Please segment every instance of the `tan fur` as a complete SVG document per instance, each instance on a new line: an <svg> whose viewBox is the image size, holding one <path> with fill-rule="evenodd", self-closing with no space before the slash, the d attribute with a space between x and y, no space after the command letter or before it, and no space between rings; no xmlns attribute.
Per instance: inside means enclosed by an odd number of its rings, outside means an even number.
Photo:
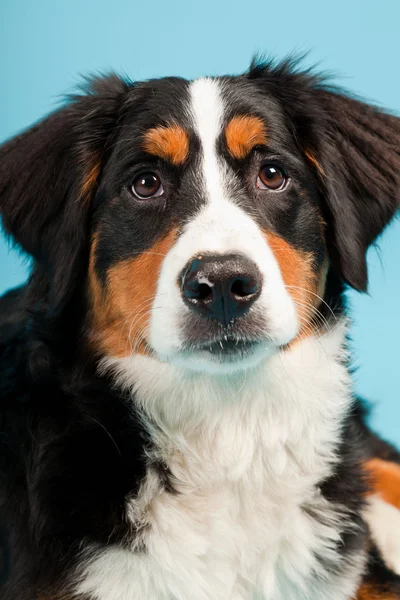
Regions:
<svg viewBox="0 0 400 600"><path fill-rule="evenodd" d="M266 128L262 120L257 117L244 115L235 117L229 122L226 128L225 133L228 150L232 157L239 159L245 158L252 150L256 145L265 145L267 142L267 135Z"/></svg>
<svg viewBox="0 0 400 600"><path fill-rule="evenodd" d="M90 254L89 269L89 292L92 316L92 323L90 339L92 347L99 353L114 357L122 357L127 356L132 352L146 354L150 352L146 340L146 332L150 318L150 312L153 302L163 259L172 246L176 238L175 228L164 237L160 239L149 249L138 255L120 262L111 268L107 274L105 288L101 285L95 271L95 260L98 237L94 236Z"/></svg>
<svg viewBox="0 0 400 600"><path fill-rule="evenodd" d="M271 232L264 232L268 243L279 265L283 280L288 292L292 297L295 303L301 329L296 341L297 341L310 334L321 325L321 319L315 315L324 293L328 268L328 262L326 259L319 273L313 270L313 259L312 255L298 250L293 247L285 240L279 236Z"/></svg>
<svg viewBox="0 0 400 600"><path fill-rule="evenodd" d="M306 151L305 154L307 159L311 164L312 166L316 168L319 173L326 178L326 174L324 170L314 155L311 151Z"/></svg>
<svg viewBox="0 0 400 600"><path fill-rule="evenodd" d="M97 156L86 156L85 159L85 175L81 186L80 195L80 199L85 202L89 202L92 196L93 190L97 183L100 173L101 167L101 163Z"/></svg>
<svg viewBox="0 0 400 600"><path fill-rule="evenodd" d="M399 596L396 596L389 592L387 592L377 589L376 586L366 584L361 587L357 595L355 600L399 600Z"/></svg>
<svg viewBox="0 0 400 600"><path fill-rule="evenodd" d="M365 466L367 471L370 476L374 493L378 492L383 499L388 503L400 509L400 464L375 458L367 462Z"/></svg>
<svg viewBox="0 0 400 600"><path fill-rule="evenodd" d="M143 146L145 151L168 161L177 166L184 163L189 153L189 138L187 132L180 126L176 124L172 124L166 127L160 126L149 130L145 133Z"/></svg>

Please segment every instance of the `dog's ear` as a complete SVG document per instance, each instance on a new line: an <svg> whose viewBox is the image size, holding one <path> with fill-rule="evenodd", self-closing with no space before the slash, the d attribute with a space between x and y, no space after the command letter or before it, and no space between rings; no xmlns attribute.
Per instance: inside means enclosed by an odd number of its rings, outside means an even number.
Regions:
<svg viewBox="0 0 400 600"><path fill-rule="evenodd" d="M82 94L71 97L65 106L28 130L7 142L0 149L0 211L4 228L15 240L23 250L32 256L36 265L45 272L49 287L49 298L52 310L57 312L66 300L76 278L82 269L83 251L88 241L88 216L90 212L91 200L99 178L103 160L129 84L114 76L89 81Z"/></svg>
<svg viewBox="0 0 400 600"><path fill-rule="evenodd" d="M332 90L319 88L312 91L317 103L318 117L314 126L313 140L309 143L315 147L306 153L316 169L326 206L327 238L334 267L348 284L359 291L366 291L368 282L366 252L395 214L400 205L400 119L363 102Z"/></svg>

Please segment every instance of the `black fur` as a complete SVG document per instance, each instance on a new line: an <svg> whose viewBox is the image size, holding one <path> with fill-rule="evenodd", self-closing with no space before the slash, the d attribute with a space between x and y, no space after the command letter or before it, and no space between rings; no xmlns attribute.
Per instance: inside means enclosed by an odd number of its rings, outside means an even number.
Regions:
<svg viewBox="0 0 400 600"><path fill-rule="evenodd" d="M82 541L89 544L124 544L135 534L125 517L125 498L135 494L148 468L158 469L165 489L173 493L173 482L163 464L150 464L151 439L126 398L113 389L111 380L96 373L95 357L87 341L87 272L91 236L97 231L96 271L104 285L109 266L149 248L174 222L182 226L203 202L195 180L196 159L180 168L158 163L170 197L177 199L173 206L134 207L127 190L138 165L154 164L154 160L138 148L137 139L146 128L176 119L190 129L190 122L182 109L187 92L188 82L174 78L135 85L113 76L89 83L82 95L72 97L67 105L31 129L5 144L0 150L0 208L5 229L34 261L28 285L5 295L0 301L0 585L2 600L34 600L41 591L68 591L68 575L78 564ZM326 241L331 264L324 300L336 314L344 310L343 296L344 282L362 291L367 287L366 252L399 207L400 171L400 120L328 87L321 78L296 70L291 62L279 65L255 63L244 76L224 78L226 94L231 94L232 115L248 111L270 120L271 148L258 148L244 165L229 159L241 178L243 191L259 162L273 153L297 176L298 183L273 207L253 209L249 197L241 202L263 226L268 226L300 249L314 254L316 271L321 266ZM363 541L363 526L360 516L366 484L361 475L361 463L372 455L400 461L398 453L368 431L360 404L356 403L356 410L346 423L338 470L329 481L321 482L322 494L347 506L360 526L358 534L348 532L342 540L344 554ZM399 581L371 555L370 580L391 587L400 596ZM82 187L93 164L101 163L89 197L82 198ZM311 153L320 165L319 169L308 163L304 152ZM319 215L327 222L325 241L320 232ZM197 140L191 132L191 154L196 158Z"/></svg>
<svg viewBox="0 0 400 600"><path fill-rule="evenodd" d="M55 367L44 376L41 365L39 378L31 375L27 363L28 353L27 330L25 322L11 338L5 336L2 327L0 352L2 369L0 393L1 402L0 423L1 438L0 467L1 476L0 495L0 520L2 527L3 552L6 557L2 598L19 599L36 597L34 590L45 589L52 583L62 579L63 572L77 561L81 541L85 539L95 543L123 543L130 531L124 516L124 501L128 495L135 494L148 465L144 453L150 442L132 408L120 394L113 393L107 380L99 380L79 372Z"/></svg>

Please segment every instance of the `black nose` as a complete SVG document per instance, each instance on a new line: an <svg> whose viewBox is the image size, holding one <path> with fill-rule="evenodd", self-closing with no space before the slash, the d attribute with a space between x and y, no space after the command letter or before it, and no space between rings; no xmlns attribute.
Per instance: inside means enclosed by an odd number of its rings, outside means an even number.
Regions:
<svg viewBox="0 0 400 600"><path fill-rule="evenodd" d="M218 320L222 324L226 326L239 316L246 312L260 295L262 286L261 275L256 265L245 256L233 254L231 255L209 256L194 258L184 269L182 275L182 296L187 305L199 313L210 318Z"/></svg>

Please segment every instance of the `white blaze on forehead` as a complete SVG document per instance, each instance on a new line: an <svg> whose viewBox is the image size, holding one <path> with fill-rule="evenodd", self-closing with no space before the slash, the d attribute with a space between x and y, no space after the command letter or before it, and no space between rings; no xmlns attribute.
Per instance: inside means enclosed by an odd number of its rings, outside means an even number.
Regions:
<svg viewBox="0 0 400 600"><path fill-rule="evenodd" d="M215 80L207 78L203 78L194 81L190 87L190 111L193 119L195 131L199 138L201 146L202 162L202 171L204 187L204 191L208 200L212 202L224 196L223 169L217 155L217 140L222 130L224 108L220 84Z"/></svg>

